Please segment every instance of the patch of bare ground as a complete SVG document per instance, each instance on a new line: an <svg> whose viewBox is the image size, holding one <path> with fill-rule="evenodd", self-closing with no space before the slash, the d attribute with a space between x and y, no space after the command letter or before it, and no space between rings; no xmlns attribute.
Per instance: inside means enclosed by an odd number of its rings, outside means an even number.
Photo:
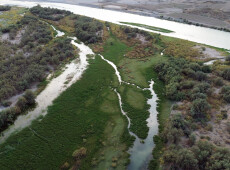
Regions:
<svg viewBox="0 0 230 170"><path fill-rule="evenodd" d="M229 134L227 125L230 121L230 104L227 104L221 100L221 98L220 94L221 88L215 88L212 88L213 96L211 100L210 98L208 102L212 104L212 108L210 112L210 119L205 126L199 126L197 130L194 133L199 141L199 139L206 139L218 146L227 147L225 148L230 148L230 132Z"/></svg>
<svg viewBox="0 0 230 170"><path fill-rule="evenodd" d="M1 41L7 41L11 43L12 44L20 44L21 40L22 37L26 30L26 28L21 28L23 29L19 30L13 40L12 38L11 38L9 33L6 33L2 34L2 36L0 38Z"/></svg>
<svg viewBox="0 0 230 170"><path fill-rule="evenodd" d="M201 45L197 45L193 47L193 48L198 50L202 55L199 56L199 59L206 61L206 60L215 59L222 59L226 57L220 52L212 48L210 48L206 46Z"/></svg>
<svg viewBox="0 0 230 170"><path fill-rule="evenodd" d="M141 41L142 45L143 44L149 43L148 42L145 37L145 36L142 35L138 33L137 32L136 39Z"/></svg>

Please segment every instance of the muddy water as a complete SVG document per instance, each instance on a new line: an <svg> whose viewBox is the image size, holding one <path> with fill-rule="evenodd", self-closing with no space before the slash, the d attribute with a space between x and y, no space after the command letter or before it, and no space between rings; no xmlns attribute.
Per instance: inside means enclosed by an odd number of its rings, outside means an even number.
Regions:
<svg viewBox="0 0 230 170"><path fill-rule="evenodd" d="M65 33L58 30L52 25L51 26L57 33L58 34L54 37L60 37L65 35Z"/></svg>
<svg viewBox="0 0 230 170"><path fill-rule="evenodd" d="M211 65L216 61L225 61L225 59L223 58L219 58L221 59L217 59L211 60L209 61L204 63L204 65Z"/></svg>
<svg viewBox="0 0 230 170"><path fill-rule="evenodd" d="M130 164L128 165L128 169L131 170L147 169L149 163L152 158L152 151L155 145L153 139L153 135L157 135L158 131L157 110L157 102L158 98L153 89L154 82L151 79L149 87L141 90L148 90L151 92L151 96L152 96L147 102L150 106L149 112L150 114L149 118L147 120L147 125L149 128L148 137L144 140L140 140L134 133L129 130L130 128L131 121L126 112L123 110L122 105L122 99L120 94L118 93L116 89L114 90L116 93L118 97L121 111L126 117L128 121L128 128L130 135L135 137L135 141L133 147L129 149L130 157ZM114 69L119 82L135 86L134 84L129 83L122 81L120 74L115 64L112 62L106 59L101 55L100 55L102 59L112 66ZM141 87L137 86L135 87L139 88Z"/></svg>
<svg viewBox="0 0 230 170"><path fill-rule="evenodd" d="M154 82L151 80L149 88L144 89L144 90L148 90L151 92L151 96L152 96L147 102L150 106L149 112L150 114L149 118L147 120L147 125L149 128L148 136L147 137L144 141L140 141L139 137L135 139L134 145L129 151L129 152L131 155L130 160L131 160L129 165L128 168L130 170L136 170L143 169L147 169L149 163L152 158L152 151L155 145L153 139L154 136L158 134L158 126L157 115L158 113L156 109L157 109L157 102L158 98L153 89Z"/></svg>
<svg viewBox="0 0 230 170"><path fill-rule="evenodd" d="M122 12L96 8L86 7L81 6L62 3L49 3L45 1L33 2L24 1L4 0L0 0L0 4L4 4L15 5L26 7L32 7L38 4L44 7L49 7L67 10L72 12L76 14L83 15L94 18L102 20L111 22L123 25L118 22L131 22L148 25L168 29L174 31L173 33L160 33L163 35L179 38L196 42L213 46L230 50L230 33L212 29L191 25L164 20L159 19L152 17L144 16ZM138 27L143 30L146 30L152 32L156 32L154 31Z"/></svg>
<svg viewBox="0 0 230 170"><path fill-rule="evenodd" d="M1 138L0 139L0 143L4 142L12 133L17 132L26 127L30 125L32 121L40 117L41 116L45 116L47 113L47 107L51 105L54 100L55 99L64 91L69 87L75 82L80 79L83 73L86 69L88 65L87 59L87 55L90 54L94 54L90 48L82 43L81 44L75 43L76 37L69 37L72 39L71 43L75 46L80 49L79 58L79 62L73 61L69 64L66 65L64 71L57 77L52 79L51 81L45 89L37 96L36 100L37 106L34 110L29 112L28 114L19 116L16 120L14 124L4 131Z"/></svg>

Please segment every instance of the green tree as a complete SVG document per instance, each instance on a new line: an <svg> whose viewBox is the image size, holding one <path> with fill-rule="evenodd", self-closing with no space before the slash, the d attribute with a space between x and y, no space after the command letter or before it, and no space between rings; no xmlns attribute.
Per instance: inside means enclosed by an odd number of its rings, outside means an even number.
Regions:
<svg viewBox="0 0 230 170"><path fill-rule="evenodd" d="M24 95L24 97L26 100L28 105L34 105L35 103L35 97L34 93L30 90L27 90Z"/></svg>

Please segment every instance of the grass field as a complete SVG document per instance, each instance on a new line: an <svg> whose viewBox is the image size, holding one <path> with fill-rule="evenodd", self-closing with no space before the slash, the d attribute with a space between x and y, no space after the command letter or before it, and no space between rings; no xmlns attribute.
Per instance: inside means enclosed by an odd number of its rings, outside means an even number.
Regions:
<svg viewBox="0 0 230 170"><path fill-rule="evenodd" d="M81 169L109 169L112 167L115 169L125 169L128 162L129 155L126 151L132 144L134 139L129 134L127 128L127 119L121 114L117 97L112 88L117 88L122 97L123 108L131 119L131 126L130 130L143 139L147 137L148 129L146 121L149 115L147 101L150 96L149 91L143 91L131 85L119 84L113 69L110 65L97 56L95 60L91 59L89 68L86 71L81 79L60 95L48 109L48 113L44 118L34 121L32 125L18 133L11 136L4 144L0 145L1 154L0 165L3 169L32 169L35 167L38 169L58 169L67 162L72 166L77 163L72 159L72 154L75 150L83 147L87 149L86 157L81 160ZM110 36L105 43L104 48L103 56L116 64L121 74L123 80L137 85L143 88L149 87L149 81L153 78L156 83L154 89L159 96L161 94L164 87L157 79L157 75L153 72L153 65L158 62L167 58L160 56L158 52L155 56L151 56L145 61L138 59L130 59L124 56L133 47L129 47L117 38L110 31ZM171 104L166 100L161 100L159 108L159 120L162 124L168 117L168 110Z"/></svg>
<svg viewBox="0 0 230 170"><path fill-rule="evenodd" d="M125 22L119 22L123 24L135 26L147 29L160 32L167 33L172 33L173 31L166 29L158 27L151 26L142 24L135 23Z"/></svg>
<svg viewBox="0 0 230 170"><path fill-rule="evenodd" d="M10 25L14 24L22 18L24 13L28 10L27 9L18 7L12 7L11 10L7 11L1 12L0 17L0 28L4 28Z"/></svg>
<svg viewBox="0 0 230 170"><path fill-rule="evenodd" d="M111 88L110 88L114 82L114 71L108 64L98 57L96 59L90 61L90 65L81 80L74 84L57 98L51 107L49 107L47 116L40 121L34 121L31 126L12 136L3 144L0 147L1 152L0 167L4 169L29 169L37 168L35 169L59 169L66 161L72 166L73 162L72 154L74 150L84 147L87 149L87 156L81 162L81 169L90 169L93 165L97 170L97 166L110 168L113 156L117 158L117 169L125 169L128 159L128 155L126 151L132 140L127 131L126 127L127 123L120 111L117 97Z"/></svg>

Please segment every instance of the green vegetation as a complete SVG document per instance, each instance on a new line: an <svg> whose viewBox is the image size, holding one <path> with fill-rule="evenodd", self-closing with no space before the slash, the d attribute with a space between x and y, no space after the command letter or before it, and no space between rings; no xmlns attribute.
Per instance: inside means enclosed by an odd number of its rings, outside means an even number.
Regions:
<svg viewBox="0 0 230 170"><path fill-rule="evenodd" d="M36 18L26 15L18 24L8 28L4 29L3 31L6 36L9 35L9 41L0 42L0 76L1 80L0 82L0 86L5 87L0 89L0 101L1 101L10 97L29 88L32 83L43 81L46 76L46 72L51 69L55 69L59 66L61 62L73 58L75 53L69 39L66 38L62 39L56 39L51 42L52 38L50 28L50 26L44 23L37 20ZM19 35L21 37L16 39Z"/></svg>
<svg viewBox="0 0 230 170"><path fill-rule="evenodd" d="M0 11L8 11L12 8L10 6L0 6Z"/></svg>
<svg viewBox="0 0 230 170"><path fill-rule="evenodd" d="M155 31L166 33L172 33L173 31L166 29L158 27L151 26L142 24L135 23L125 22L120 22L120 23L129 25L136 26L144 28Z"/></svg>
<svg viewBox="0 0 230 170"><path fill-rule="evenodd" d="M44 8L38 5L30 9L30 12L35 15L40 17L41 18L50 20L57 21L71 14L71 12L63 10L61 10L53 8Z"/></svg>
<svg viewBox="0 0 230 170"><path fill-rule="evenodd" d="M227 110L217 110L224 108L226 103L230 102L230 87L228 81L230 76L229 61L219 62L211 67L202 64L199 51L194 48L195 43L167 37L132 28L106 23L85 17L74 15L65 11L57 10L38 6L31 9L31 13L37 16L25 15L22 20L13 26L5 27L2 32L9 35L12 39L17 35L19 31L25 29L25 34L18 45L13 47L11 43L1 44L0 48L7 48L5 56L16 48L22 48L24 55L26 51L31 53L30 57L22 57L15 61L9 56L11 63L16 63L13 68L21 64L18 60L25 62L30 61L27 65L36 61L36 68L24 73L29 79L25 87L29 86L32 81L30 75L37 72L44 76L45 72L50 70L46 66L51 66L55 69L64 61L71 59L74 54L68 38L53 39L52 29L38 18L39 17L65 31L69 35L77 35L80 40L90 45L96 53L100 53L107 59L116 64L123 80L135 85L129 85L124 83L120 85L112 67L98 56L93 59L89 59L89 66L82 78L60 95L48 109L48 114L34 121L31 126L9 137L6 142L0 145L1 154L0 165L3 169L15 169L19 167L23 169L72 169L125 169L128 163L128 148L133 145L134 138L129 135L127 128L127 120L121 113L117 95L113 89L117 89L121 96L124 110L132 120L130 130L142 139L146 138L148 131L146 120L149 116L147 100L150 96L149 92L135 87L148 88L150 79L154 79L154 89L158 98L157 105L159 128L159 135L154 137L155 147L153 151L153 159L149 165L149 169L229 169L229 152L226 148L218 147L206 141L216 142L209 136L200 136L198 133L213 130L214 121L221 123L227 119ZM34 104L34 95L30 92L26 92L24 96L18 100L15 108L7 110L7 114L0 114L0 127L5 126L14 119L11 113L17 113L27 107ZM2 105L7 106L11 104L3 96ZM35 81L43 82L41 89L47 84L43 77ZM157 31L172 31L154 27L146 29L157 29ZM3 56L3 64L0 68L5 69L6 60ZM11 87L17 88L22 86L11 83ZM225 130L229 132L229 122L227 122ZM10 81L0 81L4 85ZM159 54L165 49L163 57ZM145 25L136 25L143 27L150 27ZM4 70L3 74L10 74ZM136 23L124 23L132 25ZM21 91L27 89L22 87Z"/></svg>
<svg viewBox="0 0 230 170"><path fill-rule="evenodd" d="M72 160L72 154L75 150L83 147L87 149L85 157L81 157L77 162L81 164L81 169L90 169L97 166L103 159L103 154L107 155L108 151L111 157L117 157L117 169L124 169L128 155L126 152L129 143L132 139L127 132L126 121L125 117L121 114L116 94L111 88L116 80L113 79L114 71L112 67L98 57L94 60L90 60L90 65L82 78L63 93L55 100L53 105L49 107L47 116L40 121L34 121L31 126L12 136L3 144L0 147L2 155L0 162L0 166L4 169L14 169L18 167L25 169L31 169L35 167L39 169L58 169L66 162L75 167L79 165ZM107 163L105 167L109 168L113 162L110 158ZM19 143L14 141L20 141L20 145Z"/></svg>
<svg viewBox="0 0 230 170"><path fill-rule="evenodd" d="M5 130L8 126L14 123L14 121L17 117L19 115L23 113L25 113L26 110L34 107L35 105L35 96L32 91L27 90L24 95L19 98L15 106L5 110L1 112L0 113L0 131L1 131ZM11 105L11 103L7 105Z"/></svg>
<svg viewBox="0 0 230 170"><path fill-rule="evenodd" d="M229 169L230 167L229 160L230 154L229 150L227 150L223 148L216 147L206 141L199 141L197 144L192 147L188 149L188 148L177 147L176 145L171 146L170 150L165 152L163 157L165 165L169 165L169 163L171 167L175 169L199 169L197 170L210 169L214 170L221 169Z"/></svg>
<svg viewBox="0 0 230 170"><path fill-rule="evenodd" d="M102 36L103 24L97 20L87 17L83 16L79 16L75 15L75 16L71 18L75 20L75 28L76 36L82 41L88 44L96 43L97 42L102 40Z"/></svg>
<svg viewBox="0 0 230 170"><path fill-rule="evenodd" d="M2 11L0 17L0 30L4 29L5 28L15 24L23 18L24 13L28 10L24 8L15 7L11 7L10 10L6 11Z"/></svg>

